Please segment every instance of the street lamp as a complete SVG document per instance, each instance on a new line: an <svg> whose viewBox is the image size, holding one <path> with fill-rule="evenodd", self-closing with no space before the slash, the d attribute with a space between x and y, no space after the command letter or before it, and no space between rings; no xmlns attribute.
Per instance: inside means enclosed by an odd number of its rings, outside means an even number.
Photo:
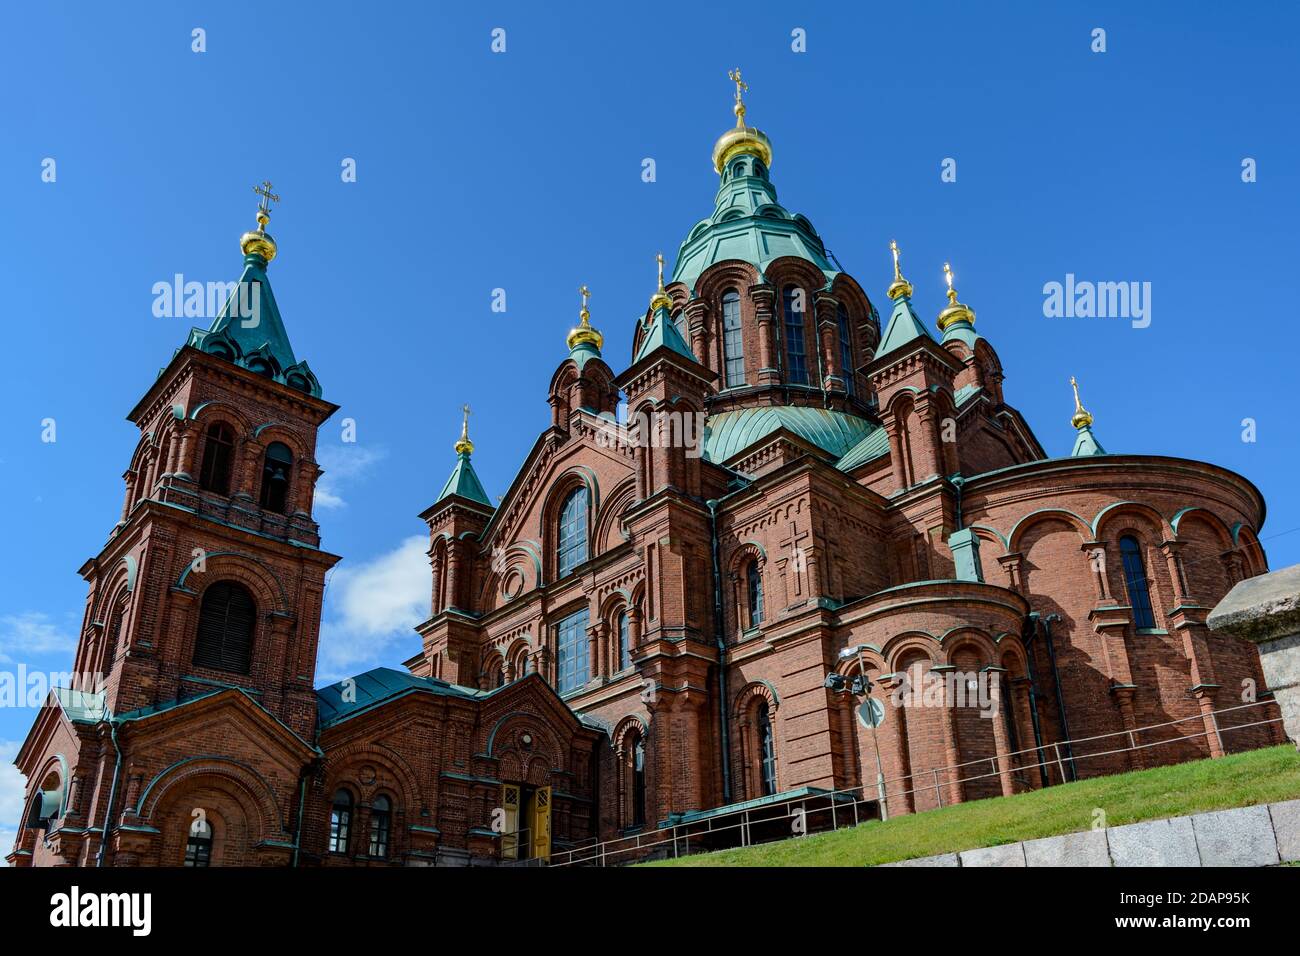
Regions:
<svg viewBox="0 0 1300 956"><path fill-rule="evenodd" d="M876 784L882 822L888 818L885 784L877 734L877 727L884 722L885 712L884 705L870 695L874 686L867 675L861 646L854 648L847 648L839 654L841 660L857 656L859 672L851 680L836 672L828 673L823 686L833 693L848 693L862 701L858 708L858 720L870 728L877 771Z"/></svg>

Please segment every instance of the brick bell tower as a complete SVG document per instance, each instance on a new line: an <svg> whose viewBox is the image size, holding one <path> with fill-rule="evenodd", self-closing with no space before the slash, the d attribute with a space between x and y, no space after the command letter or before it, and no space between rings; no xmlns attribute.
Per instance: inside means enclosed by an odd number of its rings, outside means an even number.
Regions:
<svg viewBox="0 0 1300 956"><path fill-rule="evenodd" d="M224 688L237 687L304 739L310 740L315 720L314 676L325 573L340 559L320 550L318 526L312 516L313 488L321 472L315 460L317 429L338 407L322 399L320 385L306 362L296 360L266 274L278 247L266 231L273 194L263 183L256 228L240 237L245 268L210 330L195 329L128 416L142 434L127 470L124 509L103 550L80 569L90 588L75 669L84 690L103 689L107 712L117 715L166 706Z"/></svg>

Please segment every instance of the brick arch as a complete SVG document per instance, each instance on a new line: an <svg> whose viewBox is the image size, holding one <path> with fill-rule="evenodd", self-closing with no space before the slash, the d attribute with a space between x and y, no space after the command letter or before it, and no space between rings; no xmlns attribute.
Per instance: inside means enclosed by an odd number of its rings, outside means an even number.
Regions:
<svg viewBox="0 0 1300 956"><path fill-rule="evenodd" d="M890 670L896 673L902 671L901 663L915 654L933 663L938 663L942 654L942 648L937 638L927 632L914 630L902 632L888 639L882 649L882 654L889 662Z"/></svg>
<svg viewBox="0 0 1300 956"><path fill-rule="evenodd" d="M650 722L648 714L633 713L625 716L617 723L611 735L611 745L616 753L622 753L625 749L631 734L639 734L642 740L648 741Z"/></svg>
<svg viewBox="0 0 1300 956"><path fill-rule="evenodd" d="M765 680L751 682L741 689L733 698L733 716L740 720L755 704L757 699L765 700L768 704L770 713L775 715L780 707L780 697L771 683Z"/></svg>
<svg viewBox="0 0 1300 956"><path fill-rule="evenodd" d="M1061 523L1065 523L1079 534L1081 543L1092 539L1092 528L1083 518L1068 509L1060 508L1045 508L1031 512L1017 520L1007 538L1007 553L1015 553L1023 550L1023 541L1026 534L1042 522L1053 519Z"/></svg>
<svg viewBox="0 0 1300 956"><path fill-rule="evenodd" d="M427 806L417 773L400 753L371 739L361 739L326 753L325 793L330 797L340 788L350 789L362 802L368 802L369 796L383 789L393 794L398 806L418 811ZM386 787L380 783L363 784L356 776L357 769L367 763L381 765L395 783Z"/></svg>
<svg viewBox="0 0 1300 956"><path fill-rule="evenodd" d="M1151 523L1164 540L1174 538L1173 529L1161 513L1152 506L1137 501L1122 501L1113 503L1102 508L1092 520L1091 529L1094 540L1102 540L1113 526L1114 522L1137 515L1141 516Z"/></svg>
<svg viewBox="0 0 1300 956"><path fill-rule="evenodd" d="M1236 546L1232 529L1217 514L1202 506L1190 506L1179 510L1170 521L1170 526L1175 537L1179 536L1181 523L1187 518L1198 519L1210 526L1218 537L1223 551L1233 550Z"/></svg>
<svg viewBox="0 0 1300 956"><path fill-rule="evenodd" d="M634 499L636 487L635 477L631 476L619 483L608 496L606 501L593 521L593 543L599 553L614 547L627 539L621 528L620 520L624 509Z"/></svg>
<svg viewBox="0 0 1300 956"><path fill-rule="evenodd" d="M206 782L220 781L233 788L245 798L237 801L256 821L255 831L261 841L275 839L281 832L283 816L271 785L255 770L246 764L218 755L198 755L181 760L158 773L145 788L137 803L136 815L146 824L154 824L159 808L183 795L186 790L198 788Z"/></svg>
<svg viewBox="0 0 1300 956"><path fill-rule="evenodd" d="M885 673L888 669L885 657L879 648L872 645L859 645L863 652L862 657L865 661L868 670L874 669L879 673ZM858 674L860 669L859 655L855 654L850 656L841 657L837 662L835 668L836 673L846 676L852 676Z"/></svg>
<svg viewBox="0 0 1300 956"><path fill-rule="evenodd" d="M756 267L751 263L737 259L727 259L715 263L701 273L697 278L695 284L695 297L707 301L709 305L709 314L705 324L720 321L721 312L720 305L722 295L733 287L740 295L743 307L745 302L749 300L747 292L749 286L762 282L763 278Z"/></svg>
<svg viewBox="0 0 1300 956"><path fill-rule="evenodd" d="M1264 550L1254 529L1242 523L1238 523L1232 530L1234 544L1246 558L1247 563L1246 576L1252 576L1263 573L1268 570L1268 565Z"/></svg>
<svg viewBox="0 0 1300 956"><path fill-rule="evenodd" d="M557 770L566 770L568 764L565 744L544 719L530 712L516 710L503 715L492 728L484 744L484 751L490 756L500 756L502 760L515 746L515 739L506 737L507 733L517 730L531 734L534 739L533 749L528 753L530 758L543 754L549 754L551 767Z"/></svg>
<svg viewBox="0 0 1300 956"><path fill-rule="evenodd" d="M994 637L997 655L997 661L1007 672L1010 677L1027 677L1027 670L1028 664L1026 651L1018 636L1009 632L1005 632ZM1009 636L1012 640L1006 641Z"/></svg>
<svg viewBox="0 0 1300 956"><path fill-rule="evenodd" d="M259 558L247 552L211 552L204 556L205 570L201 574L195 570L196 558L188 564L176 581L175 587L201 595L212 583L222 579L234 580L248 587L260 606L275 613L288 614L292 612L284 587L276 573Z"/></svg>
<svg viewBox="0 0 1300 956"><path fill-rule="evenodd" d="M517 680L524 676L521 672L521 663L531 654L532 650L528 635L518 638L511 643L503 655L510 669L508 675Z"/></svg>
<svg viewBox="0 0 1300 956"><path fill-rule="evenodd" d="M557 557L558 537L557 532L560 509L572 491L579 487L586 487L588 494L587 544L588 560L596 556L594 537L596 518L600 510L599 486L595 475L589 467L575 465L568 468L554 478L546 492L540 512L540 538L545 578L548 582L556 579L558 570Z"/></svg>
<svg viewBox="0 0 1300 956"><path fill-rule="evenodd" d="M295 470L300 463L307 462L310 458L308 447L302 436L287 423L276 421L272 421L256 426L251 437L264 446L268 445L274 442L280 442L289 447L294 456L294 462Z"/></svg>
<svg viewBox="0 0 1300 956"><path fill-rule="evenodd" d="M993 663L997 660L997 651L992 637L985 631L977 627L963 625L952 628L939 638L945 663L954 664L956 655L968 647L975 648L977 655L985 665Z"/></svg>
<svg viewBox="0 0 1300 956"><path fill-rule="evenodd" d="M492 683L492 678L496 672L500 671L504 682L506 671L506 657L499 649L491 648L482 656L482 660L478 675L480 689L487 690L495 689Z"/></svg>
<svg viewBox="0 0 1300 956"><path fill-rule="evenodd" d="M203 402L193 408L189 414L188 419L202 425L205 432L207 427L217 421L231 425L239 439L244 440L253 433L254 427L247 415L234 404L218 399Z"/></svg>

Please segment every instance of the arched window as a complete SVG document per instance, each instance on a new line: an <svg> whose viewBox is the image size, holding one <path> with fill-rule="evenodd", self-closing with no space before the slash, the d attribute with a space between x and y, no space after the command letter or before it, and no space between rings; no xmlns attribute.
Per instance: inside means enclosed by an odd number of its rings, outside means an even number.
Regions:
<svg viewBox="0 0 1300 956"><path fill-rule="evenodd" d="M587 631L589 620L589 610L583 609L561 620L556 627L556 662L557 689L560 694L582 687L589 679L590 652Z"/></svg>
<svg viewBox="0 0 1300 956"><path fill-rule="evenodd" d="M349 847L353 813L353 797L347 789L338 789L334 795L331 809L328 849L330 853L347 854Z"/></svg>
<svg viewBox="0 0 1300 956"><path fill-rule="evenodd" d="M618 617L618 636L619 660L618 667L620 671L631 667L629 631L629 613L625 610Z"/></svg>
<svg viewBox="0 0 1300 956"><path fill-rule="evenodd" d="M631 823L635 826L643 825L645 821L646 775L645 762L645 747L644 738L638 735L632 753L632 785L631 802L632 816Z"/></svg>
<svg viewBox="0 0 1300 956"><path fill-rule="evenodd" d="M499 688L505 685L505 670L503 661L498 660L489 672L489 686L492 688Z"/></svg>
<svg viewBox="0 0 1300 956"><path fill-rule="evenodd" d="M588 494L585 486L580 486L569 493L560 510L558 531L557 564L558 577L563 577L588 559L587 531L588 521Z"/></svg>
<svg viewBox="0 0 1300 956"><path fill-rule="evenodd" d="M391 803L387 797L381 795L375 797L372 802L370 820L369 853L370 857L386 858L388 854L389 837L391 826Z"/></svg>
<svg viewBox="0 0 1300 956"><path fill-rule="evenodd" d="M846 308L841 303L837 308L840 359L846 391L851 397L855 392L855 367L851 325Z"/></svg>
<svg viewBox="0 0 1300 956"><path fill-rule="evenodd" d="M111 670L115 658L127 608L127 595L124 591L114 601L111 606L110 617L106 632L103 655L99 666L105 675Z"/></svg>
<svg viewBox="0 0 1300 956"><path fill-rule="evenodd" d="M787 362L787 380L789 384L808 385L808 376L804 336L805 328L805 311L804 292L793 285L784 287L782 296Z"/></svg>
<svg viewBox="0 0 1300 956"><path fill-rule="evenodd" d="M756 726L761 762L761 783L763 796L774 795L777 791L776 761L773 731L767 701L761 701L757 708Z"/></svg>
<svg viewBox="0 0 1300 956"><path fill-rule="evenodd" d="M208 427L205 436L204 449L200 473L200 488L225 496L229 494L233 454L233 435L229 427L223 423L217 422Z"/></svg>
<svg viewBox="0 0 1300 956"><path fill-rule="evenodd" d="M1135 627L1141 629L1154 629L1155 625L1147 578L1143 562L1140 544L1135 537L1126 535L1120 539L1121 558L1129 601L1132 608Z"/></svg>
<svg viewBox="0 0 1300 956"><path fill-rule="evenodd" d="M213 837L213 825L206 817L196 817L190 827L184 856L183 867L201 867L205 868L210 866Z"/></svg>
<svg viewBox="0 0 1300 956"><path fill-rule="evenodd" d="M261 487L260 504L264 509L283 514L286 508L293 457L289 448L282 443L274 442L269 445L265 453Z"/></svg>
<svg viewBox="0 0 1300 956"><path fill-rule="evenodd" d="M48 829L51 822L59 817L62 812L64 796L62 780L57 772L52 771L47 774L40 787L33 795L24 827L36 829Z"/></svg>
<svg viewBox="0 0 1300 956"><path fill-rule="evenodd" d="M252 644L256 620L256 608L252 597L245 588L234 582L222 581L213 584L205 591L201 602L194 658L196 665L247 675L250 669Z"/></svg>
<svg viewBox="0 0 1300 956"><path fill-rule="evenodd" d="M723 345L725 369L725 387L729 388L745 385L744 347L739 294L731 289L722 296L723 332Z"/></svg>
<svg viewBox="0 0 1300 956"><path fill-rule="evenodd" d="M749 562L746 569L747 601L749 628L755 628L761 625L764 617L764 603L762 579L758 560L754 559Z"/></svg>

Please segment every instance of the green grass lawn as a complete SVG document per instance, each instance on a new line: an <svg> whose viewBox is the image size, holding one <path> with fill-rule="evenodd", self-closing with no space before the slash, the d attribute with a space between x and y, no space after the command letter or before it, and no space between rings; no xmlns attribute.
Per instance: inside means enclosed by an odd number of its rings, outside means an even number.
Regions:
<svg viewBox="0 0 1300 956"><path fill-rule="evenodd" d="M1300 754L1290 744L1223 757L1093 779L1004 798L986 799L819 834L745 848L706 853L647 865L706 866L863 866L1091 829L1096 810L1104 811L1106 825L1111 826L1205 811L1300 798Z"/></svg>

